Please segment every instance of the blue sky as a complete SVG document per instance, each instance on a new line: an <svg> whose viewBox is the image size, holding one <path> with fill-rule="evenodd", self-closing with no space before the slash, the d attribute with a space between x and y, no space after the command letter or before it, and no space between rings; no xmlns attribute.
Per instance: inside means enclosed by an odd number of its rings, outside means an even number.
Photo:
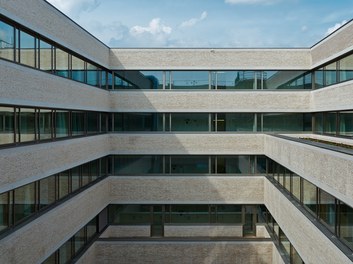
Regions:
<svg viewBox="0 0 353 264"><path fill-rule="evenodd" d="M205 47L226 48L233 47L237 48L258 47L310 47L335 29L353 18L353 0L47 0L84 28L110 47Z"/></svg>

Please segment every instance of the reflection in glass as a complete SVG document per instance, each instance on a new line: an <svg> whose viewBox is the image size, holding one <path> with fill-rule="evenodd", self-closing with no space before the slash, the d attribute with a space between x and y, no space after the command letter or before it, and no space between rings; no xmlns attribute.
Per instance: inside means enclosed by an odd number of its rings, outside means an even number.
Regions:
<svg viewBox="0 0 353 264"><path fill-rule="evenodd" d="M147 155L145 156L116 156L114 160L114 173L119 175L140 174L154 174L163 173L163 160L162 156L153 156Z"/></svg>
<svg viewBox="0 0 353 264"><path fill-rule="evenodd" d="M227 113L223 114L219 113L217 115L217 128L216 126L217 131L256 131L256 129L255 114L241 113Z"/></svg>
<svg viewBox="0 0 353 264"><path fill-rule="evenodd" d="M39 204L40 208L46 207L47 206L55 202L56 199L55 194L55 190L56 186L55 181L55 176L50 176L39 181L39 198L40 196Z"/></svg>
<svg viewBox="0 0 353 264"><path fill-rule="evenodd" d="M326 192L322 190L320 190L319 195L319 218L324 221L332 232L335 232L336 218L336 201L334 197Z"/></svg>
<svg viewBox="0 0 353 264"><path fill-rule="evenodd" d="M99 87L100 84L98 83L100 82L99 73L100 72L96 66L89 63L87 63L87 84L94 86Z"/></svg>
<svg viewBox="0 0 353 264"><path fill-rule="evenodd" d="M71 169L71 183L72 191L74 191L80 188L81 172L81 166L77 166ZM81 165L84 166L86 165Z"/></svg>
<svg viewBox="0 0 353 264"><path fill-rule="evenodd" d="M209 114L207 113L186 113L188 114L180 113L174 113L172 114L171 115L171 131L209 131Z"/></svg>
<svg viewBox="0 0 353 264"><path fill-rule="evenodd" d="M173 174L186 173L202 173L204 174L209 173L209 157L207 156L170 156L171 164L170 166L171 170L170 172Z"/></svg>
<svg viewBox="0 0 353 264"><path fill-rule="evenodd" d="M84 135L85 133L85 128L84 124L85 114L84 112L73 111L71 114L71 125L72 135L75 136L80 135Z"/></svg>
<svg viewBox="0 0 353 264"><path fill-rule="evenodd" d="M143 79L140 81L144 84L141 88L141 86L138 87L141 89L163 89L163 71L141 71L140 73L142 77L139 77ZM141 81L144 80L143 82Z"/></svg>
<svg viewBox="0 0 353 264"><path fill-rule="evenodd" d="M311 131L311 114L305 114L295 113L291 114L283 113L264 113L263 116L263 132L278 131Z"/></svg>
<svg viewBox="0 0 353 264"><path fill-rule="evenodd" d="M35 38L32 36L22 31L20 31L20 63L23 64L33 67L35 67Z"/></svg>
<svg viewBox="0 0 353 264"><path fill-rule="evenodd" d="M5 144L14 143L14 108L10 107L0 107L0 144Z"/></svg>
<svg viewBox="0 0 353 264"><path fill-rule="evenodd" d="M315 71L315 89L318 89L324 87L324 72L323 68L321 68Z"/></svg>
<svg viewBox="0 0 353 264"><path fill-rule="evenodd" d="M346 111L342 112L339 112L339 134L345 136L353 136L353 111Z"/></svg>
<svg viewBox="0 0 353 264"><path fill-rule="evenodd" d="M78 58L74 56L72 56L72 66L71 77L72 79L80 82L84 82L85 80L85 62L81 59Z"/></svg>
<svg viewBox="0 0 353 264"><path fill-rule="evenodd" d="M250 156L246 155L247 156L236 155L238 156L217 156L216 163L217 161L216 172L221 174L223 173L232 174L250 174Z"/></svg>
<svg viewBox="0 0 353 264"><path fill-rule="evenodd" d="M303 183L303 201L302 201L305 207L310 211L316 215L317 197L317 187L308 181L304 179L302 179Z"/></svg>
<svg viewBox="0 0 353 264"><path fill-rule="evenodd" d="M304 71L292 71L287 70L287 71L262 71L263 85L263 89L273 89L271 90L280 89L311 89L311 74Z"/></svg>
<svg viewBox="0 0 353 264"><path fill-rule="evenodd" d="M353 54L344 58L339 61L340 71L339 70L340 76L340 81L345 81L353 79Z"/></svg>
<svg viewBox="0 0 353 264"><path fill-rule="evenodd" d="M301 180L300 176L296 175L298 174L293 174L292 177L292 185L291 189L292 188L291 192L294 197L299 201L300 201L301 197L300 198L301 188Z"/></svg>
<svg viewBox="0 0 353 264"><path fill-rule="evenodd" d="M40 40L39 43L40 47L39 52L39 63L40 67L38 67L42 70L50 72L52 71L52 46L46 42L42 40Z"/></svg>
<svg viewBox="0 0 353 264"><path fill-rule="evenodd" d="M173 71L172 74L172 89L209 89L209 75L208 71Z"/></svg>
<svg viewBox="0 0 353 264"><path fill-rule="evenodd" d="M336 62L330 64L325 67L325 86L331 85L337 83L337 73L336 68L337 70Z"/></svg>
<svg viewBox="0 0 353 264"><path fill-rule="evenodd" d="M62 245L59 249L59 264L64 264L69 263L70 260L72 256L72 246L71 239L70 239Z"/></svg>
<svg viewBox="0 0 353 264"><path fill-rule="evenodd" d="M95 218L93 219L88 223L86 227L87 227L87 240L89 240L94 236L96 235L97 231L97 219Z"/></svg>
<svg viewBox="0 0 353 264"><path fill-rule="evenodd" d="M52 110L40 109L39 116L39 126L38 124L39 132L39 136L40 140L51 139L52 137Z"/></svg>
<svg viewBox="0 0 353 264"><path fill-rule="evenodd" d="M58 138L62 137L66 137L68 136L69 120L69 112L67 111L63 111L57 110L55 113L55 127L56 137Z"/></svg>
<svg viewBox="0 0 353 264"><path fill-rule="evenodd" d="M321 133L319 134L323 133L323 113L316 113L314 114L315 118L315 126L314 131L317 133Z"/></svg>
<svg viewBox="0 0 353 264"><path fill-rule="evenodd" d="M35 130L35 110L33 109L21 108L19 114L19 126L20 138L20 142L23 142L32 141L36 139Z"/></svg>
<svg viewBox="0 0 353 264"><path fill-rule="evenodd" d="M74 254L77 254L83 247L86 241L85 230L85 228L83 227L75 234L73 238L74 248Z"/></svg>
<svg viewBox="0 0 353 264"><path fill-rule="evenodd" d="M1 21L0 22L0 58L7 59L13 61L14 59L14 45L15 41L14 32L14 28L11 26Z"/></svg>
<svg viewBox="0 0 353 264"><path fill-rule="evenodd" d="M62 172L57 175L58 179L58 187L59 199L60 199L69 194L70 191L69 186L69 171L65 171L63 172Z"/></svg>
<svg viewBox="0 0 353 264"><path fill-rule="evenodd" d="M255 76L254 71L219 71L217 72L212 72L211 75L211 79L212 89L255 89L256 85Z"/></svg>
<svg viewBox="0 0 353 264"><path fill-rule="evenodd" d="M66 79L69 75L68 57L68 53L58 48L55 48L55 74L60 75L58 76L66 77Z"/></svg>
<svg viewBox="0 0 353 264"><path fill-rule="evenodd" d="M327 113L324 113L324 133L329 134L336 134L336 132L337 116L336 112L331 112Z"/></svg>
<svg viewBox="0 0 353 264"><path fill-rule="evenodd" d="M6 193L0 194L0 231L4 230L5 229L9 226L9 194L7 191Z"/></svg>
<svg viewBox="0 0 353 264"><path fill-rule="evenodd" d="M340 202L340 211L339 209L340 215L340 221L339 225L340 225L339 233L339 237L345 241L350 247L352 250L353 248L353 208L349 207L349 206L342 202Z"/></svg>
<svg viewBox="0 0 353 264"><path fill-rule="evenodd" d="M15 224L19 222L19 221L35 212L35 183L32 183L18 188L14 190L14 222Z"/></svg>

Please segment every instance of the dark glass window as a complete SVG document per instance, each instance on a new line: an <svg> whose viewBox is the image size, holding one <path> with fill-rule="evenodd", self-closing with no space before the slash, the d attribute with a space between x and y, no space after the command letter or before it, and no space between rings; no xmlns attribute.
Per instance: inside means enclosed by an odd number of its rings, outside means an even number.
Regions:
<svg viewBox="0 0 353 264"><path fill-rule="evenodd" d="M90 134L99 133L100 129L99 128L99 124L100 120L99 117L99 113L95 112L87 112L87 133Z"/></svg>
<svg viewBox="0 0 353 264"><path fill-rule="evenodd" d="M35 212L35 204L36 206L35 197L35 183L32 183L18 188L14 190L14 222L15 224L19 222L19 221L32 214Z"/></svg>
<svg viewBox="0 0 353 264"><path fill-rule="evenodd" d="M340 214L340 218L339 227L340 225L339 232L339 237L345 241L350 247L352 250L353 248L353 208L350 207L344 203L340 202L340 211L339 209Z"/></svg>
<svg viewBox="0 0 353 264"><path fill-rule="evenodd" d="M171 223L209 223L210 221L209 210L209 206L207 205L171 205Z"/></svg>
<svg viewBox="0 0 353 264"><path fill-rule="evenodd" d="M318 133L322 134L323 132L323 113L316 113L314 114L315 118L315 132Z"/></svg>
<svg viewBox="0 0 353 264"><path fill-rule="evenodd" d="M72 134L73 136L80 135L84 135L85 133L85 113L83 112L73 111L71 114L71 124Z"/></svg>
<svg viewBox="0 0 353 264"><path fill-rule="evenodd" d="M56 191L55 176L50 176L39 181L39 204L40 208L46 207L47 206L55 202L56 200Z"/></svg>
<svg viewBox="0 0 353 264"><path fill-rule="evenodd" d="M25 108L21 108L19 114L19 126L20 138L20 142L34 141L36 139L35 128L35 110L33 109Z"/></svg>
<svg viewBox="0 0 353 264"><path fill-rule="evenodd" d="M140 81L139 89L163 89L163 71L141 71L138 77L138 78Z"/></svg>
<svg viewBox="0 0 353 264"><path fill-rule="evenodd" d="M170 156L171 162L170 167L171 165L171 172L172 174L187 173L209 173L209 157L207 156Z"/></svg>
<svg viewBox="0 0 353 264"><path fill-rule="evenodd" d="M337 128L336 130L337 120L337 113L335 112L331 112L327 113L324 113L324 133L329 134L336 134Z"/></svg>
<svg viewBox="0 0 353 264"><path fill-rule="evenodd" d="M72 191L74 191L80 188L81 184L81 171L80 167L82 166L78 166L71 169L71 177L72 187Z"/></svg>
<svg viewBox="0 0 353 264"><path fill-rule="evenodd" d="M291 192L294 197L300 201L301 197L300 198L301 188L301 177L295 174L293 174L292 177L292 181Z"/></svg>
<svg viewBox="0 0 353 264"><path fill-rule="evenodd" d="M240 155L236 155L238 156L217 156L217 168L216 173L220 173L220 174L224 173L229 174L250 174L250 157L246 155L242 156Z"/></svg>
<svg viewBox="0 0 353 264"><path fill-rule="evenodd" d="M304 179L302 179L303 183L303 205L310 211L316 215L317 197L317 187L308 181Z"/></svg>
<svg viewBox="0 0 353 264"><path fill-rule="evenodd" d="M255 115L254 114L242 113L232 113L220 114L221 113L217 114L217 131L256 131Z"/></svg>
<svg viewBox="0 0 353 264"><path fill-rule="evenodd" d="M15 136L14 133L14 108L12 107L0 107L0 144L5 144L14 143Z"/></svg>
<svg viewBox="0 0 353 264"><path fill-rule="evenodd" d="M83 227L74 235L73 239L74 251L74 255L75 255L82 249L85 244L86 240L85 231L85 227Z"/></svg>
<svg viewBox="0 0 353 264"><path fill-rule="evenodd" d="M96 66L89 63L87 63L87 84L94 86L99 87L100 78L99 77L99 71L97 67Z"/></svg>
<svg viewBox="0 0 353 264"><path fill-rule="evenodd" d="M315 71L315 89L318 89L324 87L324 72L323 68L321 68Z"/></svg>
<svg viewBox="0 0 353 264"><path fill-rule="evenodd" d="M143 174L154 174L163 173L163 156L153 156L147 155L145 156L116 156L114 160L114 167L115 165L114 173L119 175Z"/></svg>
<svg viewBox="0 0 353 264"><path fill-rule="evenodd" d="M151 113L114 113L114 131L163 131L163 114Z"/></svg>
<svg viewBox="0 0 353 264"><path fill-rule="evenodd" d="M255 85L255 81L254 77L255 77L254 71L219 71L217 72L213 72L211 73L211 77L212 89L254 89Z"/></svg>
<svg viewBox="0 0 353 264"><path fill-rule="evenodd" d="M69 194L70 190L69 179L69 171L65 171L63 172L62 172L57 175L58 181L58 192L59 196L58 198L60 199L64 197Z"/></svg>
<svg viewBox="0 0 353 264"><path fill-rule="evenodd" d="M59 264L64 264L69 263L72 257L72 243L71 239L70 239L62 245L59 249Z"/></svg>
<svg viewBox="0 0 353 264"><path fill-rule="evenodd" d="M311 115L308 115L296 113L292 114L282 113L274 113L266 114L268 113L264 114L263 115L263 131L265 132L276 131L311 131Z"/></svg>
<svg viewBox="0 0 353 264"><path fill-rule="evenodd" d="M345 81L353 79L353 55L350 55L344 58L339 61L340 69L340 81Z"/></svg>
<svg viewBox="0 0 353 264"><path fill-rule="evenodd" d="M319 194L319 218L329 227L332 232L335 232L336 220L336 201L334 197L326 192L320 189Z"/></svg>
<svg viewBox="0 0 353 264"><path fill-rule="evenodd" d="M337 63L335 62L330 64L325 67L325 86L331 85L337 83Z"/></svg>
<svg viewBox="0 0 353 264"><path fill-rule="evenodd" d="M343 136L348 136L352 137L353 135L353 111L346 111L342 112L339 112L339 134Z"/></svg>
<svg viewBox="0 0 353 264"><path fill-rule="evenodd" d="M69 134L69 111L59 110L58 109L55 113L55 133L57 138L63 137L67 137Z"/></svg>
<svg viewBox="0 0 353 264"><path fill-rule="evenodd" d="M7 192L0 194L0 231L1 231L5 229L9 226L9 193Z"/></svg>

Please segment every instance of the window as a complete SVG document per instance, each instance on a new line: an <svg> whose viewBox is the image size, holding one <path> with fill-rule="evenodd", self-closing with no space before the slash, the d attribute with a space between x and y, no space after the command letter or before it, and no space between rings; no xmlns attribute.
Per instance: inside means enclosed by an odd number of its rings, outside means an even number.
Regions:
<svg viewBox="0 0 353 264"><path fill-rule="evenodd" d="M344 58L339 61L340 71L339 70L340 81L345 81L353 79L353 54Z"/></svg>
<svg viewBox="0 0 353 264"><path fill-rule="evenodd" d="M52 62L52 45L51 45L46 42L42 40L39 40L39 67L40 69L48 72L52 72L53 65Z"/></svg>
<svg viewBox="0 0 353 264"><path fill-rule="evenodd" d="M317 197L317 187L308 181L304 179L302 179L303 183L303 205L310 211L314 214L316 215Z"/></svg>
<svg viewBox="0 0 353 264"><path fill-rule="evenodd" d="M207 113L190 113L184 114L175 113L171 114L171 131L209 131L209 114Z"/></svg>
<svg viewBox="0 0 353 264"><path fill-rule="evenodd" d="M209 72L207 71L174 71L170 74L172 74L172 89L209 89Z"/></svg>
<svg viewBox="0 0 353 264"><path fill-rule="evenodd" d="M57 138L66 137L69 135L69 111L60 110L56 110L58 111L55 111L55 134Z"/></svg>
<svg viewBox="0 0 353 264"><path fill-rule="evenodd" d="M20 142L24 142L33 141L36 139L35 123L35 110L33 109L24 108L20 108L19 113L19 126L20 138Z"/></svg>
<svg viewBox="0 0 353 264"><path fill-rule="evenodd" d="M35 183L32 183L18 188L14 190L14 222L15 224L19 222L19 221L35 212L35 208L36 204L35 199Z"/></svg>
<svg viewBox="0 0 353 264"><path fill-rule="evenodd" d="M81 59L78 58L74 56L72 56L72 64L71 77L72 79L80 82L84 82L85 80L85 62Z"/></svg>
<svg viewBox="0 0 353 264"><path fill-rule="evenodd" d="M11 26L1 21L0 22L0 58L7 59L13 61L15 53L14 54L15 42L15 32L14 27Z"/></svg>
<svg viewBox="0 0 353 264"><path fill-rule="evenodd" d="M69 64L68 66L69 58L69 54L66 52L58 48L55 48L55 74L59 75L60 76L68 78L69 76Z"/></svg>
<svg viewBox="0 0 353 264"><path fill-rule="evenodd" d="M0 144L5 144L14 143L15 138L14 135L14 108L12 107L0 107Z"/></svg>
<svg viewBox="0 0 353 264"><path fill-rule="evenodd" d="M23 64L33 67L36 67L36 55L35 38L31 35L22 31L20 31L20 63Z"/></svg>

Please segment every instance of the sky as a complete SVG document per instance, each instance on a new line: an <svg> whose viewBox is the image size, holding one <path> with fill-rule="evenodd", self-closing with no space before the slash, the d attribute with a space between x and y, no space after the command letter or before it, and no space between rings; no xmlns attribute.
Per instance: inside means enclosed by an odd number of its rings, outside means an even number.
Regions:
<svg viewBox="0 0 353 264"><path fill-rule="evenodd" d="M46 0L49 2L105 44L112 48L157 47L224 48L243 48L310 47L353 18L353 0Z"/></svg>

